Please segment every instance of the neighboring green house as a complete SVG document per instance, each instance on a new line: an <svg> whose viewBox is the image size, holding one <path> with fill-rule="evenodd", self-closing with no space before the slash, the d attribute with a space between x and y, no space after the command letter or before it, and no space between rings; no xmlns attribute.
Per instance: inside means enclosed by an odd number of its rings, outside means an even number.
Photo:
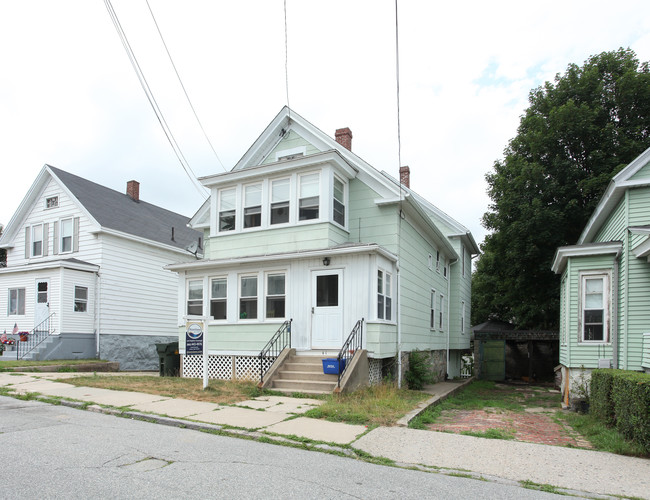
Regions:
<svg viewBox="0 0 650 500"><path fill-rule="evenodd" d="M577 245L558 248L552 267L554 272L562 275L560 295L560 363L562 370L562 386L565 404L569 404L580 374L599 367L610 367L637 371L650 369L650 257L650 149L648 149L614 177L583 231Z"/></svg>
<svg viewBox="0 0 650 500"><path fill-rule="evenodd" d="M188 319L203 317L206 322L211 378L259 378L257 355L286 320L292 319L291 344L298 356L335 357L358 320L364 319L362 346L367 352L370 382L378 381L399 354L415 350L433 351L432 363L440 378L460 376L461 352L470 346L471 260L479 251L470 231L409 189L409 167L401 168L402 183L377 170L351 152L352 133L348 128L336 130L336 141L285 106L230 172L204 177L200 181L211 190L210 198L189 222L192 228L204 231L204 260L166 266L179 274L179 334L184 376L201 376L201 356L185 356L185 326ZM443 164L426 168L450 168Z"/></svg>

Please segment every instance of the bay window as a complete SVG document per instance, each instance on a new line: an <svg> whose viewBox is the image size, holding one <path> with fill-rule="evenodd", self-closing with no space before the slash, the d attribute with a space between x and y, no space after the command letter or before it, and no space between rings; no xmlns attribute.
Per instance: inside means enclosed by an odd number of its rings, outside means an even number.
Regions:
<svg viewBox="0 0 650 500"><path fill-rule="evenodd" d="M380 270L378 271L377 290L377 315L378 319L392 320L392 305L391 282L391 275L384 271Z"/></svg>
<svg viewBox="0 0 650 500"><path fill-rule="evenodd" d="M235 215L236 207L236 189L234 188L221 190L219 194L219 223L218 228L219 232L227 231L231 231L235 229L235 225L236 219Z"/></svg>
<svg viewBox="0 0 650 500"><path fill-rule="evenodd" d="M88 298L88 288L81 286L74 286L74 312L87 312Z"/></svg>
<svg viewBox="0 0 650 500"><path fill-rule="evenodd" d="M270 225L286 223L289 222L290 192L290 179L282 179L271 181L271 186Z"/></svg>
<svg viewBox="0 0 650 500"><path fill-rule="evenodd" d="M318 219L319 217L319 201L320 183L319 179L320 175L317 173L300 176L299 201L299 221L305 220Z"/></svg>
<svg viewBox="0 0 650 500"><path fill-rule="evenodd" d="M262 191L262 184L257 184L255 185L245 186L244 191L244 228L258 227L261 226Z"/></svg>
<svg viewBox="0 0 650 500"><path fill-rule="evenodd" d="M345 212L344 185L342 181L335 177L333 184L333 221L345 227Z"/></svg>

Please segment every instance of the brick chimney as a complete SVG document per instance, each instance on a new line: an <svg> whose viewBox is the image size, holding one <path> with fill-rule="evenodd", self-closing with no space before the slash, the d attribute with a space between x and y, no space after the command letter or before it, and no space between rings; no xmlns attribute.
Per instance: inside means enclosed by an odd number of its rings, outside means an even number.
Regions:
<svg viewBox="0 0 650 500"><path fill-rule="evenodd" d="M127 187L126 194L132 199L137 202L139 201L139 182L135 181L136 180L132 180L127 182Z"/></svg>
<svg viewBox="0 0 650 500"><path fill-rule="evenodd" d="M405 167L400 167L399 171L400 177L400 183L405 186L405 187L410 188L410 168L407 166L403 166Z"/></svg>
<svg viewBox="0 0 650 500"><path fill-rule="evenodd" d="M335 133L335 138L337 142L346 148L351 151L352 133L350 129L347 127L341 129L337 129Z"/></svg>

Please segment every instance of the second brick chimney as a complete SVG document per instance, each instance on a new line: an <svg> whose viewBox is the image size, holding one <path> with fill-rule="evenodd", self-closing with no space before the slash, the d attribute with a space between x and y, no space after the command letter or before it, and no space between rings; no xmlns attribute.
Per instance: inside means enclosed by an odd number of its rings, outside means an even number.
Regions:
<svg viewBox="0 0 650 500"><path fill-rule="evenodd" d="M135 181L136 180L132 180L127 182L127 187L126 194L135 201L138 202L139 200L139 182Z"/></svg>
<svg viewBox="0 0 650 500"><path fill-rule="evenodd" d="M410 188L410 168L407 166L403 166L405 167L400 167L399 171L400 175L400 183L405 186L405 187Z"/></svg>
<svg viewBox="0 0 650 500"><path fill-rule="evenodd" d="M352 133L350 129L347 127L341 129L337 129L335 133L335 138L337 142L346 148L351 151Z"/></svg>

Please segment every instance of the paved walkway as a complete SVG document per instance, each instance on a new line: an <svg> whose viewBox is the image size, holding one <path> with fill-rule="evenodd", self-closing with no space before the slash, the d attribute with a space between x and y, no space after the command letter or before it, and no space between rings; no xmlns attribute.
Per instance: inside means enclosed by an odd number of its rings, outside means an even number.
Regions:
<svg viewBox="0 0 650 500"><path fill-rule="evenodd" d="M36 393L91 403L86 409L148 419L163 424L206 429L290 442L297 437L327 443L315 444L315 448L332 449L351 456L356 454L347 445L377 457L388 458L401 465L442 472L460 472L492 480L509 482L530 481L557 486L571 493L598 495L615 495L650 499L650 460L626 457L594 451L511 441L486 439L454 434L410 429L404 426L417 410L403 419L398 427L380 427L368 432L365 426L336 423L302 417L307 410L321 404L319 400L264 396L227 406L140 393L74 386L52 380L79 375L70 373L39 374L21 374L0 372L0 384L19 394ZM460 388L459 383L446 382L425 388L432 396L422 407Z"/></svg>

